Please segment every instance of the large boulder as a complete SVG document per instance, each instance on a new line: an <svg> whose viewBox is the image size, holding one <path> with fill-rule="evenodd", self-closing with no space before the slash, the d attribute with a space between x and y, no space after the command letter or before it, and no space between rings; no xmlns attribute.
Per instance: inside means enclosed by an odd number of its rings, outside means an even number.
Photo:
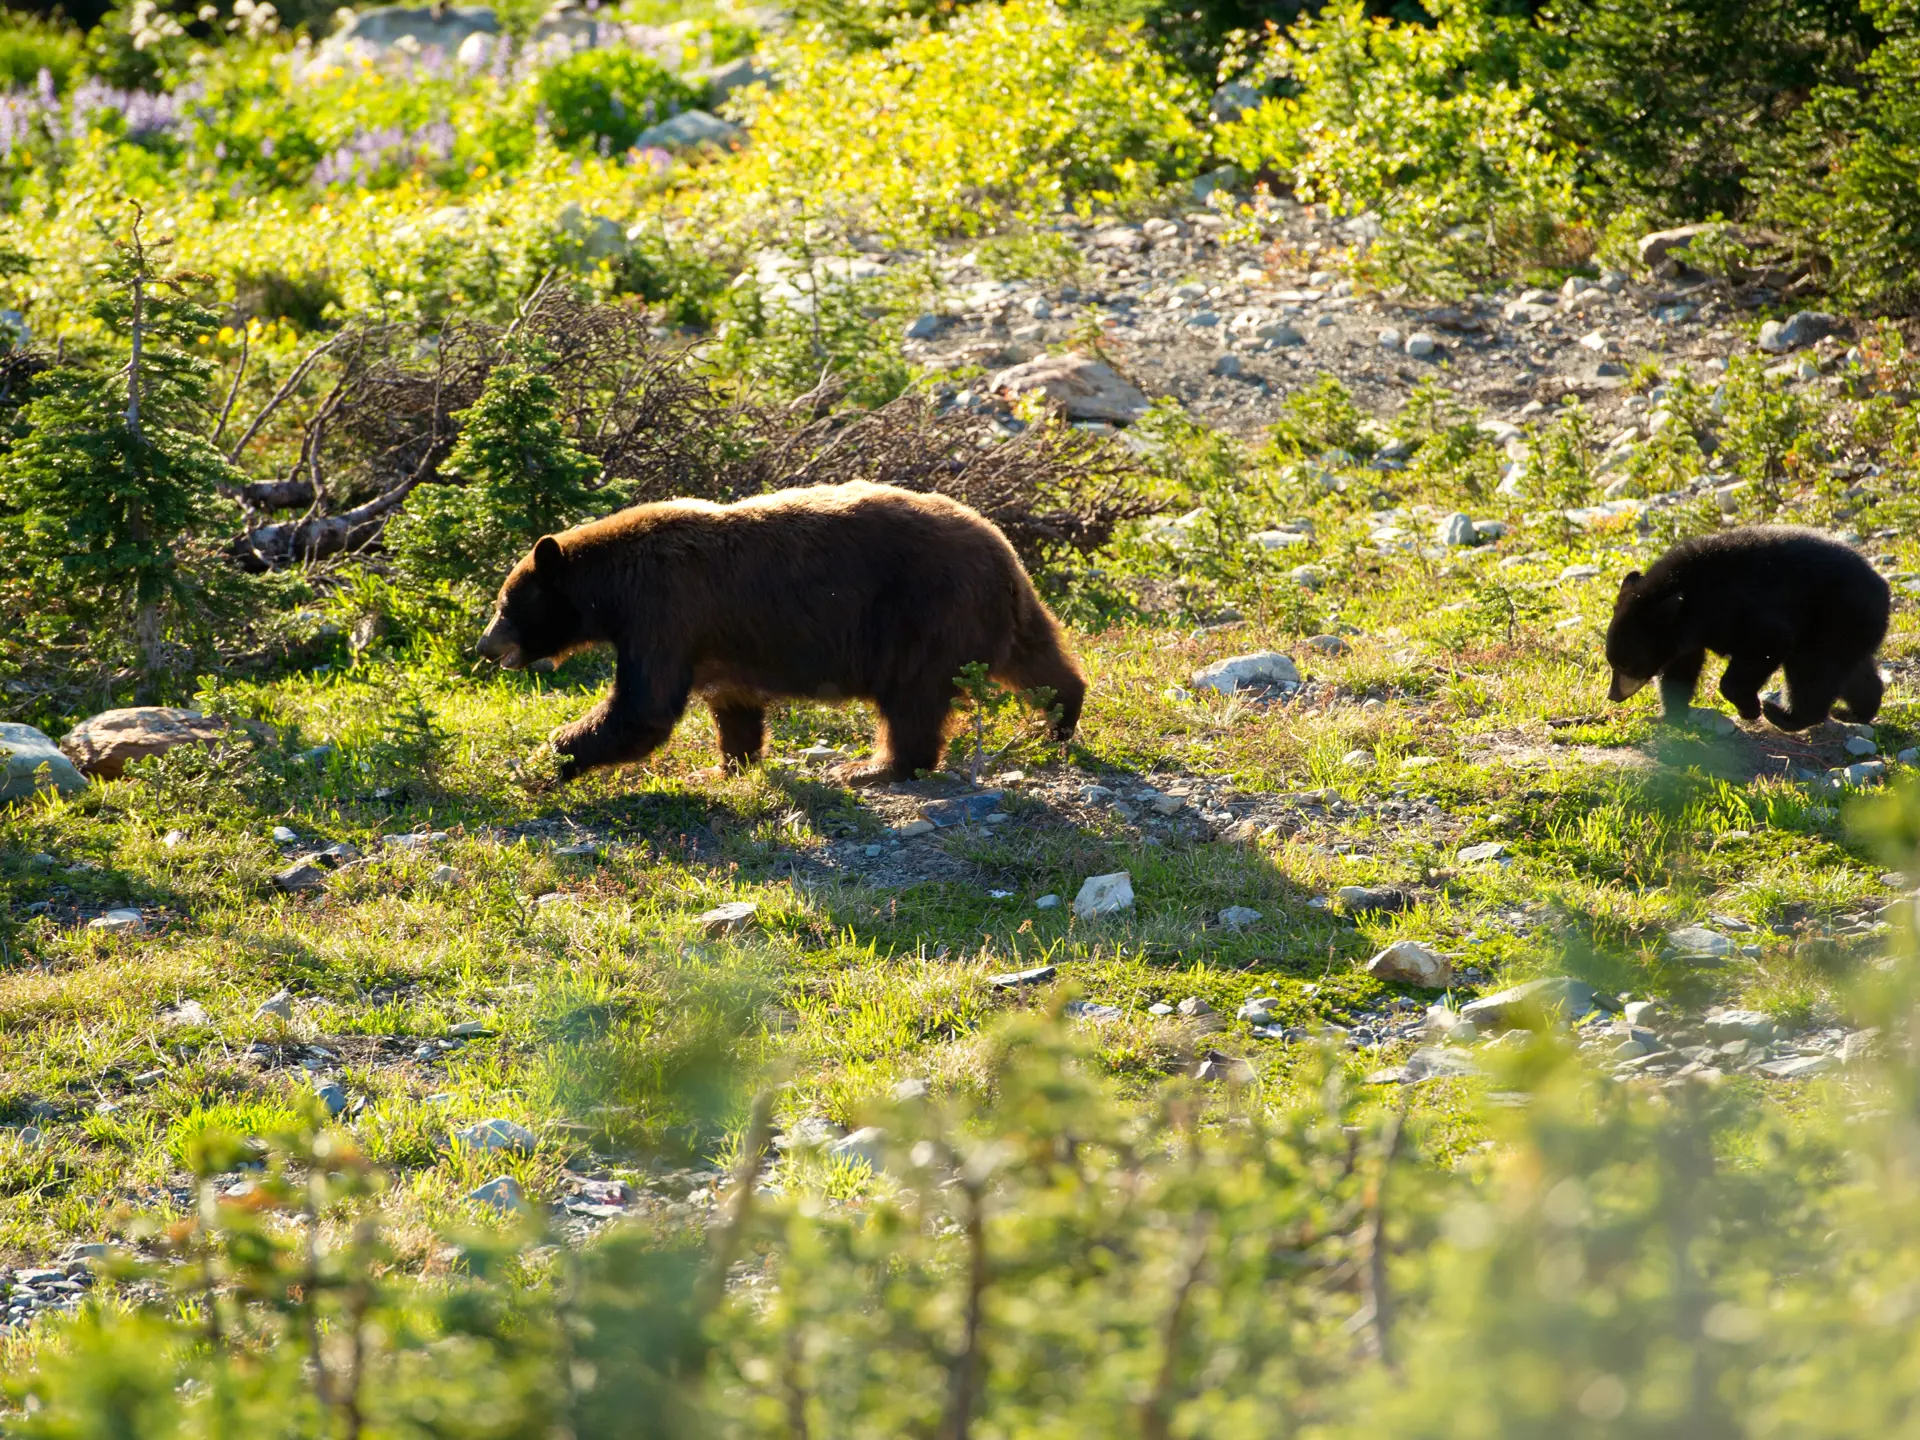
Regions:
<svg viewBox="0 0 1920 1440"><path fill-rule="evenodd" d="M190 710L170 707L134 707L103 712L79 724L60 741L60 748L80 771L100 779L118 779L129 762L161 754L184 744L206 744L223 737L229 729L226 720Z"/></svg>
<svg viewBox="0 0 1920 1440"><path fill-rule="evenodd" d="M744 133L741 127L702 110L692 108L640 132L633 141L633 148L641 150L656 149L671 151L708 146L725 147L730 145Z"/></svg>
<svg viewBox="0 0 1920 1440"><path fill-rule="evenodd" d="M445 7L383 6L361 11L317 47L308 68L317 71L364 62L379 65L392 59L412 59L433 48L452 60L473 35L495 36L501 30L493 8L485 6Z"/></svg>
<svg viewBox="0 0 1920 1440"><path fill-rule="evenodd" d="M63 793L72 793L85 788L88 781L46 734L30 726L14 723L0 723L0 795L0 803L27 798L43 787L53 788Z"/></svg>
<svg viewBox="0 0 1920 1440"><path fill-rule="evenodd" d="M1044 356L1004 370L990 378L988 389L1011 399L1036 393L1059 406L1069 420L1096 421L1124 424L1142 417L1150 406L1147 395L1108 366L1075 351L1055 356Z"/></svg>

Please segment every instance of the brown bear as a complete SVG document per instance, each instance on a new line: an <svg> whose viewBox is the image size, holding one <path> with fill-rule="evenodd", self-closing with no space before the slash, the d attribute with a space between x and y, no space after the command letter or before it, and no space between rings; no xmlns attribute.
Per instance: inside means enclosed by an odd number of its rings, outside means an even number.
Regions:
<svg viewBox="0 0 1920 1440"><path fill-rule="evenodd" d="M1074 735L1086 688L1057 626L1001 532L977 512L947 497L858 482L785 490L726 505L685 499L640 505L540 541L507 577L477 651L510 669L603 642L617 653L613 690L591 713L553 733L565 780L595 767L638 761L665 742L694 694L711 706L727 768L745 766L762 755L765 707L775 697L871 701L880 712L885 737L874 764L848 778L909 777L938 765L958 674L968 663L985 662L993 676L1021 689L1050 688L1059 710L1053 734L1063 741Z"/></svg>

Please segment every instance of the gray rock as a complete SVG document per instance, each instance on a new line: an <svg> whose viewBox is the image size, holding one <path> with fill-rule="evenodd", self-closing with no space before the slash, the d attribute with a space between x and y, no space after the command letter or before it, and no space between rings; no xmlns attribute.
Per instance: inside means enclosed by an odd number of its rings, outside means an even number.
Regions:
<svg viewBox="0 0 1920 1440"><path fill-rule="evenodd" d="M486 1022L481 1020L467 1020L452 1025L447 1032L449 1038L460 1039L485 1037L495 1033Z"/></svg>
<svg viewBox="0 0 1920 1440"><path fill-rule="evenodd" d="M757 914L757 902L737 901L725 903L696 916L694 922L708 939L718 938L743 932Z"/></svg>
<svg viewBox="0 0 1920 1440"><path fill-rule="evenodd" d="M1471 546L1477 542L1478 537L1471 517L1461 512L1454 512L1440 521L1436 528L1436 535L1441 544L1451 547Z"/></svg>
<svg viewBox="0 0 1920 1440"><path fill-rule="evenodd" d="M1125 424L1142 417L1149 408L1148 398L1140 389L1118 375L1109 365L1072 351L1062 355L1041 357L999 372L989 380L987 389L1011 399L1035 393L1059 406L1069 420Z"/></svg>
<svg viewBox="0 0 1920 1440"><path fill-rule="evenodd" d="M1226 695L1242 689L1271 686L1296 687L1301 678L1292 657L1276 652L1262 652L1218 661L1192 673L1190 683L1194 689L1205 689Z"/></svg>
<svg viewBox="0 0 1920 1440"><path fill-rule="evenodd" d="M1308 638L1305 643L1310 647L1325 654L1340 655L1348 653L1352 647L1344 637L1331 634L1317 634Z"/></svg>
<svg viewBox="0 0 1920 1440"><path fill-rule="evenodd" d="M326 881L326 871L315 865L302 861L275 875L274 884L284 892L293 893L324 888Z"/></svg>
<svg viewBox="0 0 1920 1440"><path fill-rule="evenodd" d="M89 922L87 929L115 933L136 933L144 929L144 921L141 913L138 909L122 908L111 910Z"/></svg>
<svg viewBox="0 0 1920 1440"><path fill-rule="evenodd" d="M1228 353L1216 357L1211 368L1212 374L1224 378L1239 378L1244 370L1244 364L1238 356Z"/></svg>
<svg viewBox="0 0 1920 1440"><path fill-rule="evenodd" d="M490 1206L502 1212L508 1212L520 1207L524 1199L522 1188L511 1175L503 1175L485 1183L468 1194L468 1199Z"/></svg>
<svg viewBox="0 0 1920 1440"><path fill-rule="evenodd" d="M506 1118L491 1118L453 1132L454 1137L471 1147L491 1151L508 1151L516 1153L529 1153L538 1146L538 1137L530 1130Z"/></svg>
<svg viewBox="0 0 1920 1440"><path fill-rule="evenodd" d="M293 998L289 990L283 988L257 1006L252 1017L258 1019L272 1017L284 1020L291 1018L293 1010Z"/></svg>
<svg viewBox="0 0 1920 1440"><path fill-rule="evenodd" d="M1736 946L1730 938L1705 926L1694 925L1679 928L1668 933L1666 937L1666 953L1672 958L1693 963L1721 961L1734 953Z"/></svg>
<svg viewBox="0 0 1920 1440"><path fill-rule="evenodd" d="M1364 968L1365 973L1384 981L1422 986L1428 988L1441 988L1453 983L1454 973L1452 962L1445 956L1421 942L1403 939L1388 946L1369 960Z"/></svg>
<svg viewBox="0 0 1920 1440"><path fill-rule="evenodd" d="M1264 99L1255 87L1243 81L1235 80L1221 85L1214 91L1209 110L1210 118L1216 122L1230 122L1259 107Z"/></svg>
<svg viewBox="0 0 1920 1440"><path fill-rule="evenodd" d="M1338 888L1336 896L1350 914L1380 913L1395 913L1408 907L1409 897L1402 891L1389 887L1347 886Z"/></svg>
<svg viewBox="0 0 1920 1440"><path fill-rule="evenodd" d="M835 1159L862 1161L875 1170L881 1169L886 1133L881 1127L867 1126L855 1130L826 1146L828 1156Z"/></svg>
<svg viewBox="0 0 1920 1440"><path fill-rule="evenodd" d="M1204 1081L1243 1085L1253 1083L1257 1077L1254 1067L1247 1060L1210 1049L1198 1059L1193 1072L1194 1078Z"/></svg>
<svg viewBox="0 0 1920 1440"><path fill-rule="evenodd" d="M1750 1010L1723 1010L1710 1013L1704 1018L1703 1028L1709 1037L1717 1042L1744 1040L1766 1045L1779 1036L1779 1028L1771 1018L1762 1012Z"/></svg>
<svg viewBox="0 0 1920 1440"><path fill-rule="evenodd" d="M1225 165L1195 177L1189 184L1189 192L1196 203L1205 204L1214 193L1237 191L1245 182L1245 176L1237 166Z"/></svg>
<svg viewBox="0 0 1920 1440"><path fill-rule="evenodd" d="M1220 924L1228 930L1239 931L1257 923L1263 918L1261 912L1246 906L1231 906L1221 910L1217 917Z"/></svg>
<svg viewBox="0 0 1920 1440"><path fill-rule="evenodd" d="M1463 1018L1483 1028L1502 1029L1512 1027L1531 1015L1539 1014L1575 1020L1591 1012L1596 1006L1596 991L1588 983L1563 976L1550 976L1533 980L1476 1000L1463 1007L1461 1013Z"/></svg>
<svg viewBox="0 0 1920 1440"><path fill-rule="evenodd" d="M934 339L940 332L944 324L943 317L930 313L923 313L910 322L904 331L904 338L911 341L922 341Z"/></svg>
<svg viewBox="0 0 1920 1440"><path fill-rule="evenodd" d="M1130 253L1142 251L1148 248L1148 239L1138 226L1116 225L1096 230L1091 237L1091 245L1097 249L1112 249Z"/></svg>
<svg viewBox="0 0 1920 1440"><path fill-rule="evenodd" d="M1507 847L1501 842L1494 841L1477 844L1463 848L1457 854L1458 863L1469 865L1497 861L1507 858Z"/></svg>
<svg viewBox="0 0 1920 1440"><path fill-rule="evenodd" d="M1791 1079L1804 1078L1831 1070L1839 1063L1834 1056L1822 1054L1796 1056L1764 1063L1754 1067L1762 1073L1781 1079Z"/></svg>
<svg viewBox="0 0 1920 1440"><path fill-rule="evenodd" d="M774 77L771 71L763 67L751 56L744 56L727 63L705 67L694 72L689 78L705 85L707 98L710 104L717 105L737 91L758 84L772 85Z"/></svg>
<svg viewBox="0 0 1920 1440"><path fill-rule="evenodd" d="M335 66L350 67L363 60L376 64L437 49L450 60L473 35L497 35L500 27L492 7L428 7L384 6L361 11L317 47L306 69L317 74Z"/></svg>
<svg viewBox="0 0 1920 1440"><path fill-rule="evenodd" d="M633 149L679 150L706 146L727 146L744 134L741 127L703 110L693 109L681 113L640 132L633 141Z"/></svg>
<svg viewBox="0 0 1920 1440"><path fill-rule="evenodd" d="M1812 343L1840 328L1841 322L1835 315L1817 311L1800 311L1784 322L1768 321L1761 326L1757 343L1763 351L1773 354L1783 354Z"/></svg>
<svg viewBox="0 0 1920 1440"><path fill-rule="evenodd" d="M1846 741L1844 747L1848 753L1857 757L1869 757L1877 754L1877 745L1873 740L1860 736L1851 736Z"/></svg>
<svg viewBox="0 0 1920 1440"><path fill-rule="evenodd" d="M1271 1023L1273 1009L1280 1003L1275 997L1265 996L1250 997L1236 1012L1236 1019L1255 1025L1266 1025Z"/></svg>
<svg viewBox="0 0 1920 1440"><path fill-rule="evenodd" d="M337 1117L347 1109L349 1101L346 1091L336 1082L324 1080L315 1080L314 1093L324 1106L330 1117Z"/></svg>
<svg viewBox="0 0 1920 1440"><path fill-rule="evenodd" d="M163 1013L160 1018L169 1025L177 1027L204 1027L211 1023L208 1013L198 1001L189 999L181 1002Z"/></svg>
<svg viewBox="0 0 1920 1440"><path fill-rule="evenodd" d="M1073 909L1076 916L1085 921L1118 913L1132 908L1135 900L1129 873L1124 871L1090 877L1083 883L1073 903Z"/></svg>
<svg viewBox="0 0 1920 1440"><path fill-rule="evenodd" d="M1036 909L1047 910L1058 908L1062 902L1060 896L1050 893L1039 896L1034 903Z"/></svg>
<svg viewBox="0 0 1920 1440"><path fill-rule="evenodd" d="M67 795L85 789L88 782L71 760L41 731L23 724L0 722L0 762L4 762L4 770L0 772L0 804L29 797L45 785Z"/></svg>
<svg viewBox="0 0 1920 1440"><path fill-rule="evenodd" d="M1295 585L1308 590L1318 590L1327 583L1327 573L1323 567L1309 564L1294 568L1288 575L1289 581Z"/></svg>
<svg viewBox="0 0 1920 1440"><path fill-rule="evenodd" d="M994 989L1007 990L1019 989L1028 985L1048 983L1057 976L1057 967L1050 964L1021 971L1001 973L988 977L987 983Z"/></svg>
<svg viewBox="0 0 1920 1440"><path fill-rule="evenodd" d="M1003 791L993 790L953 799L930 802L922 806L921 815L937 828L946 828L974 821L982 821L999 809L1003 798Z"/></svg>
<svg viewBox="0 0 1920 1440"><path fill-rule="evenodd" d="M1432 335L1425 332L1415 332L1407 336L1404 345L1405 352L1410 358L1423 359L1432 357L1438 348L1437 343Z"/></svg>

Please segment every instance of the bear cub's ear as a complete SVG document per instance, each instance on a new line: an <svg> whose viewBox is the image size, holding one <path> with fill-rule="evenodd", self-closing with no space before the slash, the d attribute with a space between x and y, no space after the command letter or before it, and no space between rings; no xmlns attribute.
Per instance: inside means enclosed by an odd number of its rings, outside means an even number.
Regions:
<svg viewBox="0 0 1920 1440"><path fill-rule="evenodd" d="M533 556L535 573L542 581L557 582L564 576L567 567L564 554L553 535L542 536L534 548Z"/></svg>
<svg viewBox="0 0 1920 1440"><path fill-rule="evenodd" d="M1635 586L1642 578L1641 572L1634 570L1628 572L1622 579L1620 588L1623 592Z"/></svg>

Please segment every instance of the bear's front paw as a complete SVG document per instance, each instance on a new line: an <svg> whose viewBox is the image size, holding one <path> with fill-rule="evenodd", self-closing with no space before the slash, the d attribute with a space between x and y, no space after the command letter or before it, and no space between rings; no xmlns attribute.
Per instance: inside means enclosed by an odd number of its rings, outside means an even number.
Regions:
<svg viewBox="0 0 1920 1440"><path fill-rule="evenodd" d="M1791 732L1804 728L1792 713L1772 700L1763 700L1760 707L1768 721L1778 729Z"/></svg>
<svg viewBox="0 0 1920 1440"><path fill-rule="evenodd" d="M572 758L558 751L550 741L537 746L524 760L514 766L518 781L529 793L540 794L553 790L574 778L577 768Z"/></svg>

